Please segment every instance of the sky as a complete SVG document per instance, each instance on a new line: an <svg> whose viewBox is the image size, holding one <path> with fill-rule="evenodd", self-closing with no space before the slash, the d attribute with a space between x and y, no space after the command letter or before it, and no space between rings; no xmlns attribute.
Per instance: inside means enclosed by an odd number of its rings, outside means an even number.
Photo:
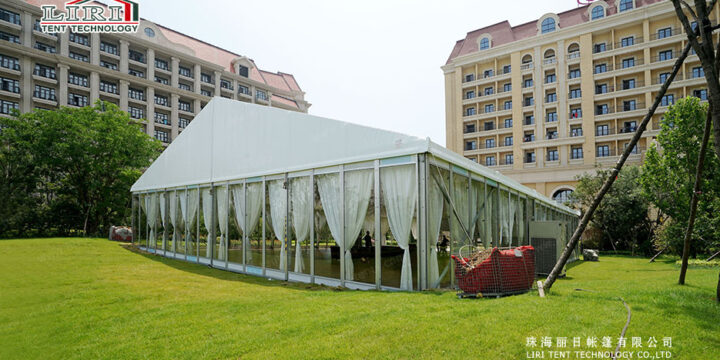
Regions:
<svg viewBox="0 0 720 360"><path fill-rule="evenodd" d="M396 0L333 1L329 0L234 0L176 1L140 0L140 16L149 20L250 58L262 69L274 72L280 71L293 74L312 105L309 110L311 114L432 139L436 143L445 145L444 77L440 68L446 61L455 42L465 37L467 32L505 20L513 26L537 19L548 12L558 13L578 6L576 0L516 0L512 1L462 0L424 1Z"/></svg>

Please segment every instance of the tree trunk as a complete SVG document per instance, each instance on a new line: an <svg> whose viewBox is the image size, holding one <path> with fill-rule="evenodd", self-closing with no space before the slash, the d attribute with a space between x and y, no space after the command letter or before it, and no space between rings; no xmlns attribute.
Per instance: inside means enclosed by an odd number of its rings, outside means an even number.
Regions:
<svg viewBox="0 0 720 360"><path fill-rule="evenodd" d="M680 55L674 63L672 71L664 83L659 90L654 102L643 119L633 137L615 166L598 194L582 217L572 237L566 246L551 272L544 283L543 287L547 293L554 283L563 268L600 203L616 179L620 170L646 129L649 122L659 105L669 86L675 78L688 54L691 46L689 41Z"/></svg>
<svg viewBox="0 0 720 360"><path fill-rule="evenodd" d="M696 172L691 203L690 213L688 222L688 226L685 233L681 268L679 280L679 285L684 285L688 264L688 259L690 251L690 243L697 211L697 206L701 189L702 177L706 152L712 125L712 110L715 108L720 107L720 103L715 107L712 102L706 116L706 120L703 137L700 150L698 157Z"/></svg>

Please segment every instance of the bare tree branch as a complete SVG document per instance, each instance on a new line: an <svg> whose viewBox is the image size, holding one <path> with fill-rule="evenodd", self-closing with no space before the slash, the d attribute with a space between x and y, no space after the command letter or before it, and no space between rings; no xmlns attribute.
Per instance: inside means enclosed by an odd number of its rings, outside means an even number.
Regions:
<svg viewBox="0 0 720 360"><path fill-rule="evenodd" d="M698 18L695 12L690 5L688 5L686 1L682 0L681 2L684 7L692 14L695 21L698 21Z"/></svg>

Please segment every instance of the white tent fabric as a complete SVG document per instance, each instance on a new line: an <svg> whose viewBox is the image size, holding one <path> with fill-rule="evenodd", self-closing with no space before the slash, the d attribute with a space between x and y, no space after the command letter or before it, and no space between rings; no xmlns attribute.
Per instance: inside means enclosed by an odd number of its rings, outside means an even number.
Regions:
<svg viewBox="0 0 720 360"><path fill-rule="evenodd" d="M165 234L168 232L167 225L167 220L165 215L166 213L166 205L167 197L166 192L160 192L159 195L159 207L160 213L161 223L163 227L163 234L162 249L167 249L166 238Z"/></svg>
<svg viewBox="0 0 720 360"><path fill-rule="evenodd" d="M156 241L155 227L157 222L158 212L158 193L153 193L145 196L145 206L147 210L146 214L147 224L150 228L148 239L148 243L155 247Z"/></svg>
<svg viewBox="0 0 720 360"><path fill-rule="evenodd" d="M509 204L509 208L507 216L508 220L508 242L511 247L512 245L513 233L514 229L516 212L517 212L517 197L513 195L510 195Z"/></svg>
<svg viewBox="0 0 720 360"><path fill-rule="evenodd" d="M196 215L199 205L199 189L190 189L188 190L184 190L180 192L180 200L181 210L185 225L186 247L191 243L193 238L191 233L192 227L195 222Z"/></svg>
<svg viewBox="0 0 720 360"><path fill-rule="evenodd" d="M342 219L343 211L341 207L342 187L339 174L333 174L318 176L318 187L327 223L334 238L345 258L345 280L354 280L354 267L350 250L354 245L365 218L372 188L373 170L359 170L345 173L345 188L344 201L345 205L344 232Z"/></svg>
<svg viewBox="0 0 720 360"><path fill-rule="evenodd" d="M449 211L451 236L452 243L458 246L466 245L470 243L470 239L467 238L467 234L471 236L468 217L469 211L469 202L468 198L469 194L468 183L468 178L455 174L454 177L454 186L452 196L453 204L457 213L458 217L451 211ZM468 234L464 233L467 229Z"/></svg>
<svg viewBox="0 0 720 360"><path fill-rule="evenodd" d="M272 227L276 237L281 243L281 247L279 267L280 271L285 271L287 268L287 252L285 240L285 231L287 208L287 191L284 187L284 180L274 180L269 182L269 192Z"/></svg>
<svg viewBox="0 0 720 360"><path fill-rule="evenodd" d="M427 208L428 210L428 228L427 232L428 242L428 246L430 249L428 269L428 282L433 289L439 287L439 268L438 261L437 246L442 220L444 201L442 193L435 181L429 183L428 188Z"/></svg>
<svg viewBox="0 0 720 360"><path fill-rule="evenodd" d="M310 177L299 177L291 180L292 219L296 237L294 272L304 272L304 266L302 252L302 245L309 237L313 211L313 189L311 186Z"/></svg>
<svg viewBox="0 0 720 360"><path fill-rule="evenodd" d="M242 185L237 185L232 187L233 203L235 211L235 218L238 226L244 234L248 237L243 243L243 249L246 254L247 260L252 259L252 252L249 251L249 236L257 225L259 219L262 202L263 191L261 182L246 184L247 197Z"/></svg>
<svg viewBox="0 0 720 360"><path fill-rule="evenodd" d="M500 228L501 232L500 234L500 238L501 244L504 239L506 243L509 243L508 235L509 229L509 216L508 218L509 210L509 201L507 192L500 190L500 196L499 203L500 203L498 219L500 223Z"/></svg>
<svg viewBox="0 0 720 360"><path fill-rule="evenodd" d="M206 245L206 257L211 259L212 253L212 248L214 244L215 239L211 239L210 235L211 231L211 227L214 225L212 220L213 203L213 199L211 195L211 188L203 188L201 191L203 221L206 229L208 233Z"/></svg>
<svg viewBox="0 0 720 360"><path fill-rule="evenodd" d="M225 260L225 254L227 253L228 229L229 198L228 186L216 186L218 217L218 227L220 231L220 236L219 247L217 256L218 260Z"/></svg>
<svg viewBox="0 0 720 360"><path fill-rule="evenodd" d="M404 290L412 290L413 286L412 277L412 271L409 247L410 234L417 196L417 182L415 168L414 166L396 166L382 169L381 174L382 192L385 203L386 211L392 233L399 246L403 249L403 258L401 270L401 277L400 288Z"/></svg>
<svg viewBox="0 0 720 360"><path fill-rule="evenodd" d="M518 245L523 245L525 242L524 234L525 228L525 218L524 214L525 204L525 199L519 198L518 202L517 211L516 215L518 223L518 228L517 226L518 232L517 236L518 238Z"/></svg>
<svg viewBox="0 0 720 360"><path fill-rule="evenodd" d="M181 228L182 220L180 216L178 216L178 191L173 191L169 193L169 211L170 223L173 229L173 235L171 244L171 248L174 253L176 250L178 235L179 235L178 228Z"/></svg>

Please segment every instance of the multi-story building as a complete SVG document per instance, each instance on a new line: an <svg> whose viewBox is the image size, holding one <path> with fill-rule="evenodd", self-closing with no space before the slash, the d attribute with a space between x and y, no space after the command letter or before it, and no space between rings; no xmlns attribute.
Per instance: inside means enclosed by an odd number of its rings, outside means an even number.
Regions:
<svg viewBox="0 0 720 360"><path fill-rule="evenodd" d="M574 189L578 175L615 164L629 142L686 43L686 35L677 19L671 2L652 0L601 0L558 14L547 13L537 20L514 26L505 21L470 32L456 43L443 69L445 81L447 147L469 159L491 167L550 197L563 201ZM627 163L639 164L647 147L658 132L660 120L670 104L685 96L695 96L705 100L707 93L703 70L697 56L690 54ZM719 18L717 6L711 18Z"/></svg>
<svg viewBox="0 0 720 360"><path fill-rule="evenodd" d="M37 108L48 109L64 106L85 106L101 99L116 104L133 118L143 119L144 131L167 144L173 140L213 96L218 96L306 113L310 105L292 74L274 73L259 69L253 60L143 19L136 34L96 34L67 33L49 34L40 31L41 4L54 4L60 9L64 9L64 0L5 0L0 3L0 116L10 114L12 108L27 112Z"/></svg>

